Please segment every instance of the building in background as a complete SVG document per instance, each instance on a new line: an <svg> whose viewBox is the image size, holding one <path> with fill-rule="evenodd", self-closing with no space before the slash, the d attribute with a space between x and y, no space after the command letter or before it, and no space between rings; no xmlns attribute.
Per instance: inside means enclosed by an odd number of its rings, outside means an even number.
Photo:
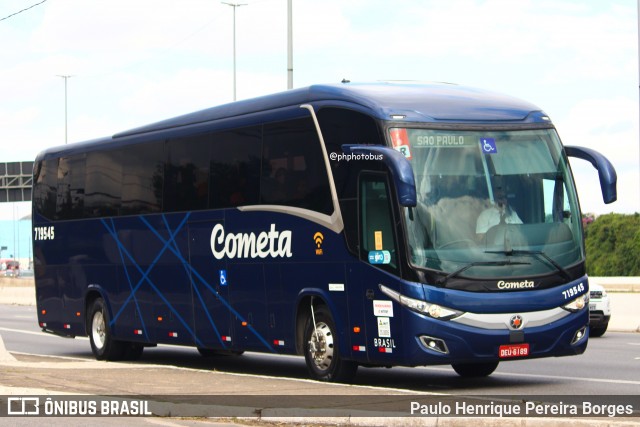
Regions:
<svg viewBox="0 0 640 427"><path fill-rule="evenodd" d="M31 210L31 202L24 202L20 203L2 203L0 211L0 259L5 260L14 260L19 262L22 270L27 269L31 269L33 260L31 235L32 225L30 210Z"/></svg>

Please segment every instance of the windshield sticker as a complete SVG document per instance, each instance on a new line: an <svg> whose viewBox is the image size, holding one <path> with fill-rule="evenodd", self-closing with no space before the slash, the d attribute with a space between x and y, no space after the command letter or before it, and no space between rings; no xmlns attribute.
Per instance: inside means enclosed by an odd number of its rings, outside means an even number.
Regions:
<svg viewBox="0 0 640 427"><path fill-rule="evenodd" d="M382 231L374 231L375 250L379 251L384 249L383 248Z"/></svg>
<svg viewBox="0 0 640 427"><path fill-rule="evenodd" d="M393 128L389 130L393 148L398 151L402 153L408 160L412 160L407 129L401 128Z"/></svg>
<svg viewBox="0 0 640 427"><path fill-rule="evenodd" d="M391 260L391 256L389 251L381 250L383 251L370 251L368 254L368 259L370 264L390 264Z"/></svg>
<svg viewBox="0 0 640 427"><path fill-rule="evenodd" d="M488 154L497 154L497 147L494 138L480 138L480 142L481 148L483 153Z"/></svg>
<svg viewBox="0 0 640 427"><path fill-rule="evenodd" d="M379 317L377 318L378 322L378 335L379 337L383 337L390 338L391 336L390 322L390 318L388 317Z"/></svg>

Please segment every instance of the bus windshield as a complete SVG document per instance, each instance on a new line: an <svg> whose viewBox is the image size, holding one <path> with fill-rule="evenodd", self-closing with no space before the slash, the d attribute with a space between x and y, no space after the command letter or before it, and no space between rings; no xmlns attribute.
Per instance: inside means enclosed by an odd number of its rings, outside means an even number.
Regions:
<svg viewBox="0 0 640 427"><path fill-rule="evenodd" d="M524 277L559 274L568 279L567 268L584 260L580 213L575 190L566 158L562 154L560 141L553 129L485 131L481 130L466 131L411 128L390 128L392 146L405 154L414 169L418 202L416 208L404 208L409 255L412 264L415 268L433 270L447 277L479 279Z"/></svg>

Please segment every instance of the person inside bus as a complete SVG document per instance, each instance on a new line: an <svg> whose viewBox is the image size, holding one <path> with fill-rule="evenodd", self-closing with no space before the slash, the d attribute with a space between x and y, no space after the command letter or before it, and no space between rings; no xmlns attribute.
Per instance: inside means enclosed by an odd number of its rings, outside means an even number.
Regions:
<svg viewBox="0 0 640 427"><path fill-rule="evenodd" d="M498 187L494 194L494 201L493 205L481 212L477 219L476 228L476 234L479 241L483 239L488 230L495 225L504 224L521 224L523 223L516 211L511 208L508 203L506 193L503 188Z"/></svg>

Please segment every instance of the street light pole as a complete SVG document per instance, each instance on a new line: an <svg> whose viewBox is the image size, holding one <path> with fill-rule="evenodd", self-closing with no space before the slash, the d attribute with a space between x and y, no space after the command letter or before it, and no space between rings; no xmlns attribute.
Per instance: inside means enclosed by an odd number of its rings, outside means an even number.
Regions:
<svg viewBox="0 0 640 427"><path fill-rule="evenodd" d="M245 3L240 3L220 2L233 7L233 100L236 101L236 8L241 6L248 5Z"/></svg>
<svg viewBox="0 0 640 427"><path fill-rule="evenodd" d="M68 142L68 127L67 122L68 124L67 117L67 80L73 76L69 75L58 75L58 77L60 77L64 79L64 90L65 98L64 96L65 102L65 144L69 143Z"/></svg>
<svg viewBox="0 0 640 427"><path fill-rule="evenodd" d="M288 26L287 59L287 89L293 89L293 45L292 36L293 32L292 25L292 0L288 0L288 11L287 15L288 21Z"/></svg>

